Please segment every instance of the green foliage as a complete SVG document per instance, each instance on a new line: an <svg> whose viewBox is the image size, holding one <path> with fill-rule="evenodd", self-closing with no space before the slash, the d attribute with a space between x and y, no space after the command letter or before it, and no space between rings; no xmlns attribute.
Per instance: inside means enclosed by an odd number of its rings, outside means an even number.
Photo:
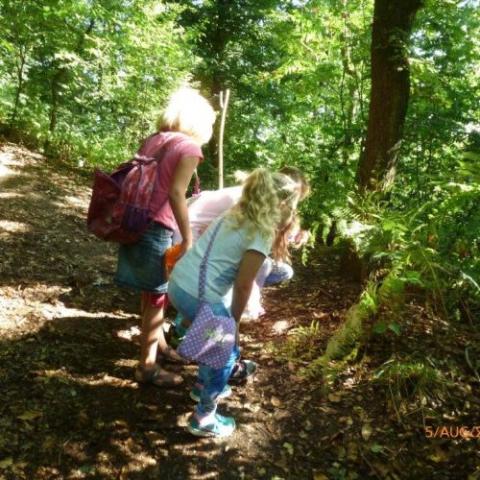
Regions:
<svg viewBox="0 0 480 480"><path fill-rule="evenodd" d="M22 131L50 151L78 161L80 165L92 163L119 164L148 132L159 109L168 92L183 78L187 77L194 60L186 47L186 34L175 24L180 8L173 6L167 7L157 2L137 0L133 2L105 0L99 2L52 0L31 5L24 2L2 2L0 27L4 34L0 49L0 65L3 81L0 97L0 118L7 132Z"/></svg>
<svg viewBox="0 0 480 480"><path fill-rule="evenodd" d="M154 120L170 90L186 79L198 87L216 104L218 92L228 86L232 91L225 136L226 176L239 168L291 165L301 168L312 180L312 196L301 206L305 222L322 242L336 230L338 239L347 239L373 272L361 305L373 302L377 324L377 331L401 331L401 305L412 291L421 292L437 311L450 318L472 320L480 313L480 225L479 210L480 108L478 102L480 91L480 15L477 0L454 2L429 0L419 12L411 42L396 34L391 39L403 53L410 42L411 96L395 186L387 198L357 195L355 172L365 135L370 84L370 43L373 0L281 1L110 0L92 1L48 0L36 3L6 0L0 1L0 125L5 134L37 142L45 151L89 168L97 164L108 168L128 158L141 139L154 128ZM215 185L214 144L205 147L207 160L200 168L206 188ZM308 250L303 250L303 261L308 262Z"/></svg>
<svg viewBox="0 0 480 480"><path fill-rule="evenodd" d="M401 359L392 357L373 373L373 378L374 382L385 386L390 393L392 403L400 420L400 406L404 400L415 401L421 406L424 405L428 398L440 398L444 396L450 384L444 376L439 368L425 359Z"/></svg>
<svg viewBox="0 0 480 480"><path fill-rule="evenodd" d="M281 358L287 361L305 363L303 362L308 362L318 357L320 352L319 340L322 334L322 328L320 324L317 320L313 320L309 326L300 326L290 330L288 340L280 345L275 349L275 353Z"/></svg>

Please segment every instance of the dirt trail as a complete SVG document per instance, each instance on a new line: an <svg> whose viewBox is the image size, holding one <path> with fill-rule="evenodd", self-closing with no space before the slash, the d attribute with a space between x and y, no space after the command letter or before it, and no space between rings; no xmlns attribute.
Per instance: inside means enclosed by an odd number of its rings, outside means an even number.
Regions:
<svg viewBox="0 0 480 480"><path fill-rule="evenodd" d="M9 143L0 147L0 385L0 480L45 479L257 479L278 480L297 479L332 480L378 478L428 478L402 476L401 466L394 464L398 454L408 456L408 440L391 449L384 437L391 423L385 414L385 398L376 399L370 387L357 383L353 374L340 380L338 392L327 392L320 381L306 381L298 376L299 363L277 361L271 345L283 345L290 329L317 321L321 332L315 341L322 347L358 294L358 288L338 276L338 257L329 249L312 258L308 268L296 265L296 277L289 285L266 290L266 315L260 320L242 325L244 355L259 362L261 368L252 383L234 389L234 395L221 404L220 410L235 415L239 430L228 440L195 439L183 430L193 406L187 394L195 375L195 367L172 367L186 375L185 385L177 389L140 388L131 380L138 352L135 342L125 337L137 324L137 295L117 289L111 280L115 262L115 246L95 240L85 231L85 217L89 194L88 180L73 171L48 164L44 158ZM374 436L369 440L364 425L373 426Z"/></svg>
<svg viewBox="0 0 480 480"><path fill-rule="evenodd" d="M317 432L299 434L302 430L301 410L309 389L289 369L279 366L266 348L268 342L281 340L287 331L303 316L319 315L316 286L323 280L316 277L305 292L301 283L293 282L290 288L269 291L266 299L268 315L262 320L244 325L245 355L260 361L261 369L253 383L235 389L235 395L221 406L236 416L239 427L234 437L226 441L198 440L185 433L183 427L192 406L187 394L194 377L194 367L185 368L186 386L176 390L140 388L131 380L137 354L136 344L120 337L137 323L137 297L131 293L118 290L112 282L115 258L115 247L98 241L87 234L84 222L89 195L88 183L74 172L49 166L45 158L8 143L0 151L0 176L1 305L0 377L2 385L1 398L0 478L106 478L230 478L306 478L312 475L314 464L292 462L297 450L306 456L309 437L316 443ZM306 295L303 310L298 311L299 293ZM326 276L326 265L315 265L315 270ZM301 401L297 396L299 391L303 392Z"/></svg>

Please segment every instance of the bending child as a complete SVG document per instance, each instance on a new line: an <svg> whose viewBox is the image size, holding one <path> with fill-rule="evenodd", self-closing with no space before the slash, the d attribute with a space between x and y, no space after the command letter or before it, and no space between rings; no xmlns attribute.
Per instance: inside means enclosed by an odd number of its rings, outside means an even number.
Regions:
<svg viewBox="0 0 480 480"><path fill-rule="evenodd" d="M189 219L194 243L215 219L224 214L239 201L242 193L242 185L214 191L204 191L189 200ZM261 303L261 288L277 284L291 279L294 273L289 261L288 249L283 260L277 260L267 257L259 272L248 303L243 315L252 319L256 319L264 313ZM291 224L287 226L282 234L282 239L276 239L281 243L286 240L288 244L298 248L304 244L308 238L308 233L300 229L300 223L297 216ZM288 176L295 182L299 201L303 200L308 196L310 189L308 181L301 171L295 167L283 167L278 172ZM183 336L185 330L182 326L182 319L180 314L175 321L177 338ZM181 236L178 232L174 232L173 244L181 241ZM245 179L245 176L239 176L238 179Z"/></svg>
<svg viewBox="0 0 480 480"><path fill-rule="evenodd" d="M232 316L238 324L245 308L257 274L266 257L270 252L277 233L290 223L298 200L298 191L295 183L290 177L278 173L272 174L265 169L257 169L246 179L240 200L225 216L215 220L188 252L178 261L171 274L168 291L171 302L183 317L191 321L195 318L199 304L199 269L207 247L218 223L222 222L215 238L209 255L205 289L205 298L216 315ZM227 384L239 354L238 344L222 369L215 369L205 366L200 366L197 382L191 396L199 399L196 408L188 423L188 431L197 436L228 436L235 430L235 420L231 417L225 417L216 413L218 400L232 392ZM233 298L230 306L225 297L228 291L233 288ZM277 252L273 251L274 258Z"/></svg>

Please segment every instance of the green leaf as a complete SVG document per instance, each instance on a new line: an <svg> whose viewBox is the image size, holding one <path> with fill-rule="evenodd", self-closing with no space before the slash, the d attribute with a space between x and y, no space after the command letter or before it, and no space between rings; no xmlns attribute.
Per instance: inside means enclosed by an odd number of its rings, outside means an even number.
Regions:
<svg viewBox="0 0 480 480"><path fill-rule="evenodd" d="M374 453L379 453L383 451L383 446L380 445L375 443L370 448L370 450Z"/></svg>
<svg viewBox="0 0 480 480"><path fill-rule="evenodd" d="M383 334L385 333L387 329L387 325L385 322L381 321L380 321L376 323L373 328L373 332L377 334Z"/></svg>
<svg viewBox="0 0 480 480"><path fill-rule="evenodd" d="M394 322L388 325L388 329L395 333L398 336L400 336L401 332L401 328L400 325Z"/></svg>

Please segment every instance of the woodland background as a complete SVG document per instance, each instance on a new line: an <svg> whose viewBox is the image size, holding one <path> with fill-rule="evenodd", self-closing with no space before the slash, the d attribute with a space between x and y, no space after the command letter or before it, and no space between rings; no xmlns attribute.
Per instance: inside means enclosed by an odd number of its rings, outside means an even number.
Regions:
<svg viewBox="0 0 480 480"><path fill-rule="evenodd" d="M156 118L171 90L186 82L200 89L219 111L219 93L229 87L231 94L225 133L225 168L227 181L234 170L295 165L309 176L314 191L302 207L304 226L314 232L312 244L300 255L306 267L324 246L333 246L342 258L342 270L361 282L361 293L324 350L314 343L320 324L315 319L298 329L283 353L287 360L307 359L306 375L329 374L351 362L360 362L374 342L383 342L386 352L371 377L422 405L442 395L448 382L438 363L419 349L415 357L394 347L413 319L420 324L427 317L453 331L459 328L479 329L480 309L480 2L476 0L290 0L189 0L167 1L139 0L43 0L0 0L0 134L6 139L40 151L52 162L65 163L82 175L97 167L109 169L129 158L146 135L153 131ZM205 147L206 159L199 171L204 188L217 188L217 136ZM465 368L479 380L480 349L467 341L458 343Z"/></svg>
<svg viewBox="0 0 480 480"><path fill-rule="evenodd" d="M130 0L29 2L3 0L0 5L0 119L3 132L81 168L112 167L130 156L140 142L154 127L154 121L170 91L186 80L199 87L218 108L218 93L230 87L232 96L225 136L226 172L263 166L296 165L309 175L314 190L304 209L305 224L316 233L319 241L347 239L363 257L386 273L392 291L399 293L405 285L413 285L427 292L432 307L454 321L472 321L479 315L479 197L480 105L480 17L478 0L441 0L390 2L396 22L388 24L388 12L379 20L386 32L383 41L391 67L410 74L410 95L404 128L386 148L395 150L396 175L386 194L377 184L368 185L369 178L387 176L389 167L381 165L376 173L361 156L369 142L367 132L372 72L371 49L373 2L365 0L298 1L152 1ZM384 137L392 122L403 123L401 111L379 111L379 123L370 123L370 136ZM201 171L206 186L215 186L216 139L208 147L209 156ZM386 103L402 86L388 79L377 87L380 104ZM402 23L402 17L416 15L413 26ZM378 0L377 9L390 3Z"/></svg>

